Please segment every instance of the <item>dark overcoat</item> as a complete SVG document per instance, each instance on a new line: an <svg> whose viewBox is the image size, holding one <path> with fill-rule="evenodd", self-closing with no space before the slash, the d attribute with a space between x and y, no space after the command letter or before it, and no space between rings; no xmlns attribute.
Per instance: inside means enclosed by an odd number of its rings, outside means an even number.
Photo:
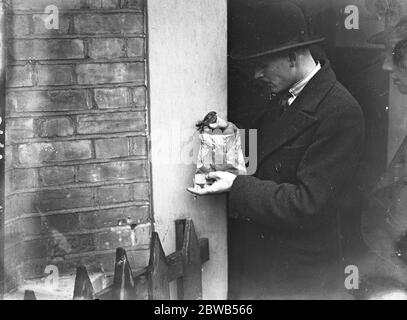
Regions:
<svg viewBox="0 0 407 320"><path fill-rule="evenodd" d="M344 273L341 248L341 208L349 192L363 150L364 140L364 118L360 106L348 91L337 81L328 61L321 61L322 68L311 80L289 108L277 119L273 108L265 112L257 123L258 135L257 172L252 176L238 176L234 182L229 197L229 297L236 299L311 298L323 298L344 284Z"/></svg>

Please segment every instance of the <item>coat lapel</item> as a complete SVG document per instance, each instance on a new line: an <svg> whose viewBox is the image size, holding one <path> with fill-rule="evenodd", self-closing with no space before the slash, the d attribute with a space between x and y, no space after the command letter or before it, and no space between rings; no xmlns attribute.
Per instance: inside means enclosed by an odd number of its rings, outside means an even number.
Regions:
<svg viewBox="0 0 407 320"><path fill-rule="evenodd" d="M336 77L330 66L328 61L324 62L321 60L322 68L307 85L291 106L278 120L274 121L266 115L262 126L259 133L260 137L259 145L258 166L268 156L310 127L318 122L318 118L314 116L320 103L336 82Z"/></svg>

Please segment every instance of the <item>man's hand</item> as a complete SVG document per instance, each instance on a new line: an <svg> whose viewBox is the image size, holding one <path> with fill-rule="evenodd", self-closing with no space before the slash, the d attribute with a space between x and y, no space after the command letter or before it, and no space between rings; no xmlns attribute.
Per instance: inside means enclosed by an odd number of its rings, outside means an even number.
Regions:
<svg viewBox="0 0 407 320"><path fill-rule="evenodd" d="M226 121L222 119L221 119L218 115L217 120L215 123L209 124L209 126L212 130L219 129L226 129L229 125L230 124Z"/></svg>
<svg viewBox="0 0 407 320"><path fill-rule="evenodd" d="M224 193L229 192L233 184L233 183L237 176L231 173L227 172L222 172L212 172L208 174L207 179L216 180L212 185L202 189L194 188L188 188L187 190L191 193L195 195L204 196L202 195L220 194Z"/></svg>

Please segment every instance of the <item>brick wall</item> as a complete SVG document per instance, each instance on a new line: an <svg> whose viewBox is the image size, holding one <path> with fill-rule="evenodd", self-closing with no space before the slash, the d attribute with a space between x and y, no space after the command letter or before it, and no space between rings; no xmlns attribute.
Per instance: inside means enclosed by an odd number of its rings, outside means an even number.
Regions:
<svg viewBox="0 0 407 320"><path fill-rule="evenodd" d="M148 103L146 65L146 21L144 0L14 0L8 6L8 48L6 140L6 212L5 223L6 289L11 289L24 279L43 277L46 265L57 265L60 273L72 272L78 263L85 263L91 269L112 270L115 248L121 246L131 249L131 257L134 268L147 265L150 233L150 172L148 152ZM46 29L44 9L49 5L57 5L60 14L58 31ZM133 232L129 227L117 227L118 220L128 217L140 222Z"/></svg>

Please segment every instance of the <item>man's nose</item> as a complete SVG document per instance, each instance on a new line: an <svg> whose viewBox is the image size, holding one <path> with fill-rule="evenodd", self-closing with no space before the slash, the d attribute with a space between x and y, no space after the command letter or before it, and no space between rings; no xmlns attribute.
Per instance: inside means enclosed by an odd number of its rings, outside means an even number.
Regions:
<svg viewBox="0 0 407 320"><path fill-rule="evenodd" d="M393 63L392 58L390 55L386 55L385 59L383 63L382 68L383 70L388 72L392 72L394 71L394 67Z"/></svg>

